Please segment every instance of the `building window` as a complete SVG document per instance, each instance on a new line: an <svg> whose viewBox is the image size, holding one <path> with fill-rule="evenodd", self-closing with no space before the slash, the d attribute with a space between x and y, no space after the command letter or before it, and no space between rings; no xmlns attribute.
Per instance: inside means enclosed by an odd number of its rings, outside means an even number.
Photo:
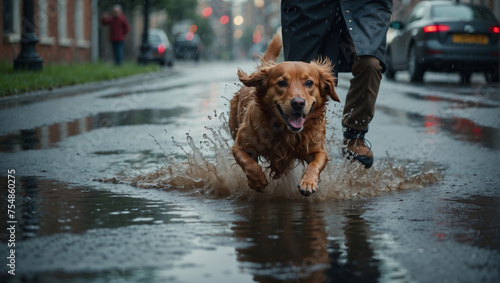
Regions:
<svg viewBox="0 0 500 283"><path fill-rule="evenodd" d="M58 0L58 36L59 46L70 46L72 45L72 41L67 35L67 1L65 0Z"/></svg>
<svg viewBox="0 0 500 283"><path fill-rule="evenodd" d="M49 8L47 2L47 0L38 0L38 29L40 44L51 45L55 43L55 41L54 37L50 37L49 34L48 30L49 20L49 15L53 14L49 12Z"/></svg>
<svg viewBox="0 0 500 283"><path fill-rule="evenodd" d="M3 0L2 3L3 32L3 36L5 40L11 43L19 42L21 34L20 32L21 28L20 15L20 0Z"/></svg>
<svg viewBox="0 0 500 283"><path fill-rule="evenodd" d="M86 40L85 41L84 29L85 25L84 16L84 8L83 0L76 0L75 3L75 35L77 47L87 48L90 47L90 42Z"/></svg>

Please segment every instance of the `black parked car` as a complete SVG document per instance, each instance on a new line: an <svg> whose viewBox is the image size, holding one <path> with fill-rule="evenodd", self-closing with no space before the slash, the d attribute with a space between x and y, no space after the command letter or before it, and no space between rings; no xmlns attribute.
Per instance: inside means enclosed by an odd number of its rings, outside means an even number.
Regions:
<svg viewBox="0 0 500 283"><path fill-rule="evenodd" d="M196 33L189 32L187 33L182 33L177 35L174 42L176 58L181 59L191 59L197 61L199 60L203 49L201 39Z"/></svg>
<svg viewBox="0 0 500 283"><path fill-rule="evenodd" d="M499 42L500 26L498 21L492 13L486 7L446 1L424 1L415 6L404 21L395 21L391 23L391 27L397 30L392 40L388 38L386 58L387 66L386 77L392 79L395 75L396 71L405 70L409 71L411 81L417 82L422 81L425 71L448 72L459 72L463 82L468 82L472 72L484 72L488 82L499 82Z"/></svg>
<svg viewBox="0 0 500 283"><path fill-rule="evenodd" d="M149 29L148 32L148 40L152 48L152 59L157 62L161 65L165 65L172 66L174 61L174 51L172 46L166 34L163 30L157 29Z"/></svg>

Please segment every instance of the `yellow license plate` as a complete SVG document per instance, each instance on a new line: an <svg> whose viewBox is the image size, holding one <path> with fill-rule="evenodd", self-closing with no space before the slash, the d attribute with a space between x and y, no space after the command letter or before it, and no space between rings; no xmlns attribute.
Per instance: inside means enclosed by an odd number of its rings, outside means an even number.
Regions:
<svg viewBox="0 0 500 283"><path fill-rule="evenodd" d="M480 44L484 45L488 44L488 36L484 35L470 34L453 34L453 38L452 36L453 43L475 44Z"/></svg>

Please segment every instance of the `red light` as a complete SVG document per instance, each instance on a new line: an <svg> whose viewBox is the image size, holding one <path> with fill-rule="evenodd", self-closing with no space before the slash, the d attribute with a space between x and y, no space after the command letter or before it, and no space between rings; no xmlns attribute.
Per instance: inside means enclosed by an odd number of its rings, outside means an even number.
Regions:
<svg viewBox="0 0 500 283"><path fill-rule="evenodd" d="M162 43L160 43L157 48L158 52L158 53L163 54L165 52L166 48L164 44Z"/></svg>
<svg viewBox="0 0 500 283"><path fill-rule="evenodd" d="M425 33L440 32L448 31L450 29L449 26L445 25L429 25L424 27L423 30Z"/></svg>
<svg viewBox="0 0 500 283"><path fill-rule="evenodd" d="M209 17L212 13L212 11L213 11L211 7L207 7L203 10L202 14L205 18Z"/></svg>
<svg viewBox="0 0 500 283"><path fill-rule="evenodd" d="M228 23L229 21L229 17L227 15L223 15L220 19L220 23L224 25Z"/></svg>
<svg viewBox="0 0 500 283"><path fill-rule="evenodd" d="M490 32L497 34L499 34L500 32L500 27L498 26L493 26L489 28Z"/></svg>
<svg viewBox="0 0 500 283"><path fill-rule="evenodd" d="M195 25L191 25L189 29L189 30L191 33L195 33L197 30L197 26Z"/></svg>
<svg viewBox="0 0 500 283"><path fill-rule="evenodd" d="M185 37L187 41L191 41L194 37L194 36L193 32L189 32L185 35L187 36Z"/></svg>
<svg viewBox="0 0 500 283"><path fill-rule="evenodd" d="M431 54L429 55L434 54L441 54L444 52L441 50L426 50L425 53L427 54Z"/></svg>

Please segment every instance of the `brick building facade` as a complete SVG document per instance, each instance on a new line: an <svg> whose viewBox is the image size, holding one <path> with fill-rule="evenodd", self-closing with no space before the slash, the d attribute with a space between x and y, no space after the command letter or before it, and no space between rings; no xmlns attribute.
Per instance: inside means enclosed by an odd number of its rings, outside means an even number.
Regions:
<svg viewBox="0 0 500 283"><path fill-rule="evenodd" d="M34 20L35 32L39 40L37 47L37 53L43 58L44 63L79 62L89 61L93 58L92 29L93 14L97 16L97 11L94 11L97 7L95 0L33 0L34 10ZM12 62L18 55L21 47L20 42L22 30L22 0L0 0L1 13L0 14L0 61Z"/></svg>

